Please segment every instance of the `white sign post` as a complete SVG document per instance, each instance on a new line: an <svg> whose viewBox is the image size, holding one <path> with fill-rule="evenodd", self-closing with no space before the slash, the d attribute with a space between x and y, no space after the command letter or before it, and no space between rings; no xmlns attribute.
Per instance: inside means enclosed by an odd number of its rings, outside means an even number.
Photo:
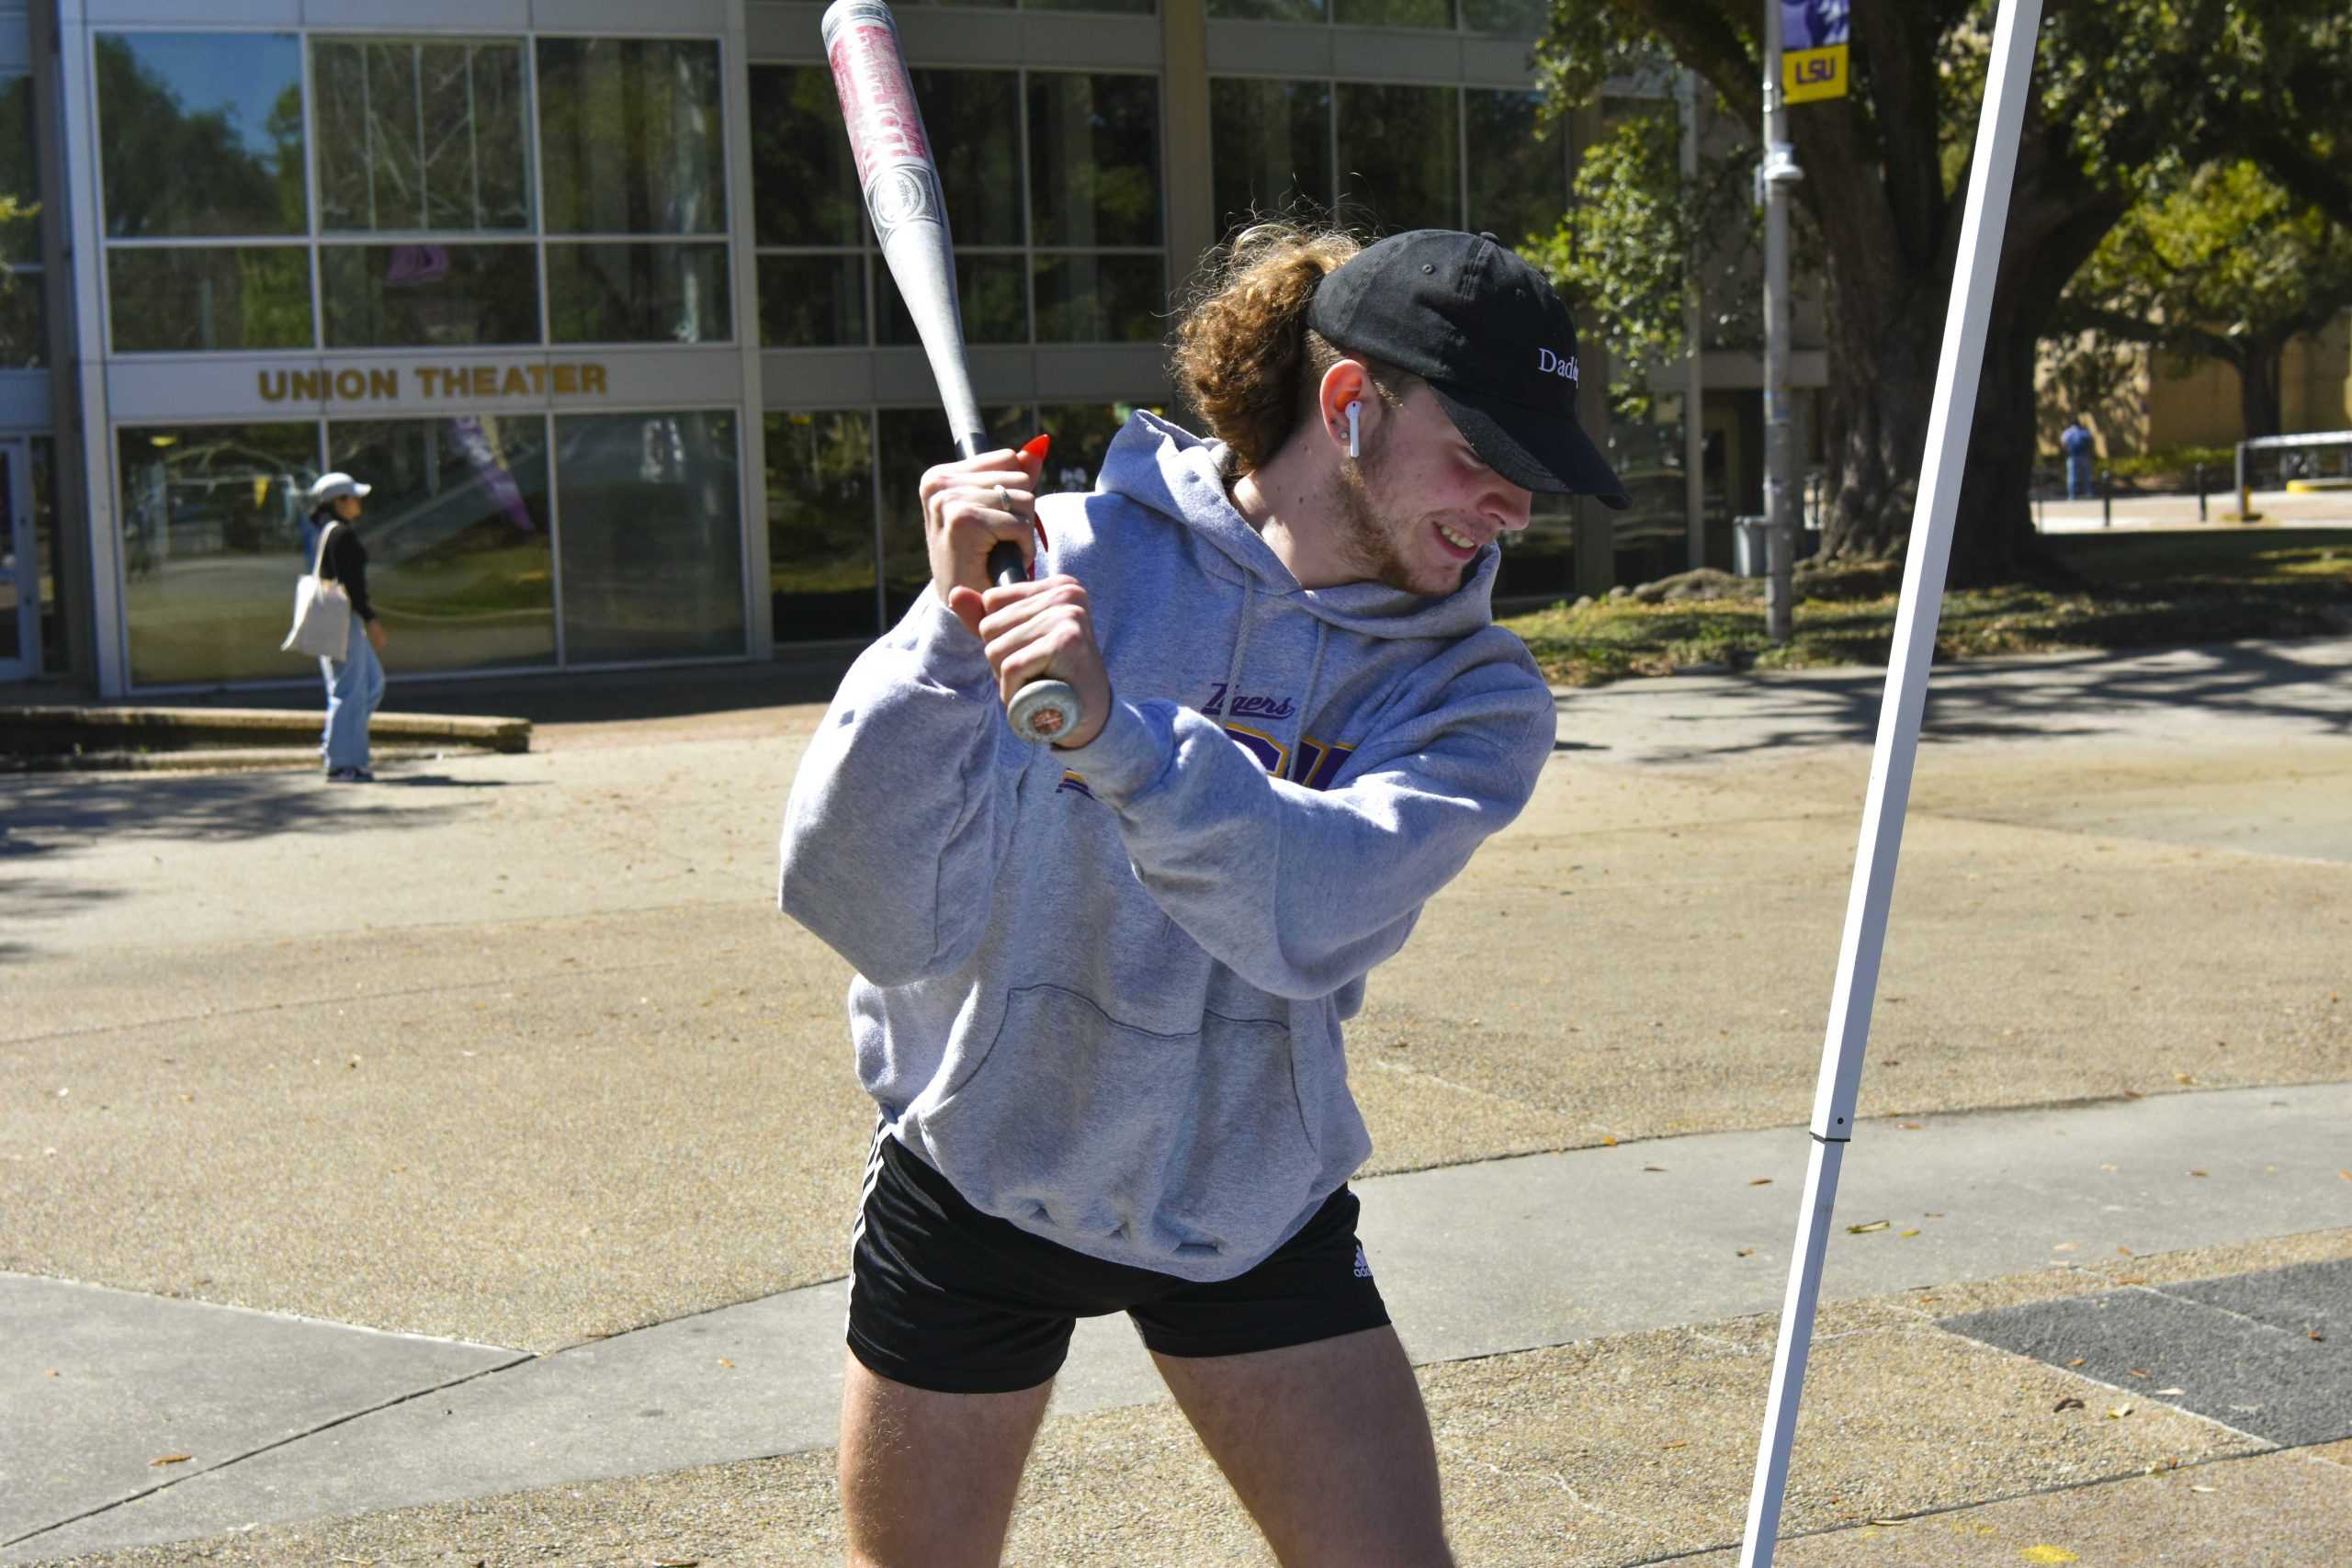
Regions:
<svg viewBox="0 0 2352 1568"><path fill-rule="evenodd" d="M1813 1145L1739 1567L1770 1568L1840 1167L1849 1143L1922 716L1981 369L1983 335L1989 319L2042 0L2001 0L1975 147L1896 625L1812 1122Z"/></svg>

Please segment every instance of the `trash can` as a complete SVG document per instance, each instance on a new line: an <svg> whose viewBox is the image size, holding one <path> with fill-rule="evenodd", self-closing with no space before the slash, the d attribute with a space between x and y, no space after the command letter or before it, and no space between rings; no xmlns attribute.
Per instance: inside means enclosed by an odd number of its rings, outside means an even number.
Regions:
<svg viewBox="0 0 2352 1568"><path fill-rule="evenodd" d="M1742 515L1734 518L1734 575L1745 578L1762 578L1770 575L1769 519L1762 515Z"/></svg>

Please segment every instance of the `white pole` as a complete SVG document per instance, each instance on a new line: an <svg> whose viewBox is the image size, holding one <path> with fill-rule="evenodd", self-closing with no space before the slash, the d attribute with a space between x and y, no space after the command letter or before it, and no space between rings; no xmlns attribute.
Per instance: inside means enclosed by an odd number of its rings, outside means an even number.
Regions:
<svg viewBox="0 0 2352 1568"><path fill-rule="evenodd" d="M1939 362L1919 490L1811 1127L1814 1142L1739 1567L1770 1568L1838 1179L1853 1118L1962 482L2029 84L2041 0L2001 0Z"/></svg>

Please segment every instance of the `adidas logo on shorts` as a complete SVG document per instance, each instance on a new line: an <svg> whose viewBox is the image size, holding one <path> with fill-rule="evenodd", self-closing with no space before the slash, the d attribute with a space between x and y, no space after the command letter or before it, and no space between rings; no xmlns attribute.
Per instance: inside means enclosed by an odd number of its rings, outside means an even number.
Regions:
<svg viewBox="0 0 2352 1568"><path fill-rule="evenodd" d="M1370 1280L1373 1276L1366 1255L1360 1242L1355 1250L1353 1264L1354 1278Z"/></svg>

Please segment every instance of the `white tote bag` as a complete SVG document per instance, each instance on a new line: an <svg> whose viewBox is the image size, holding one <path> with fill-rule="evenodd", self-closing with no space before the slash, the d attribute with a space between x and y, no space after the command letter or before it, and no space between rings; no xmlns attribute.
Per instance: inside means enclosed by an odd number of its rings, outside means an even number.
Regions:
<svg viewBox="0 0 2352 1568"><path fill-rule="evenodd" d="M323 577L328 540L341 522L331 522L321 535L314 570L298 580L292 626L280 650L342 660L348 657L352 617L350 602L341 582Z"/></svg>

